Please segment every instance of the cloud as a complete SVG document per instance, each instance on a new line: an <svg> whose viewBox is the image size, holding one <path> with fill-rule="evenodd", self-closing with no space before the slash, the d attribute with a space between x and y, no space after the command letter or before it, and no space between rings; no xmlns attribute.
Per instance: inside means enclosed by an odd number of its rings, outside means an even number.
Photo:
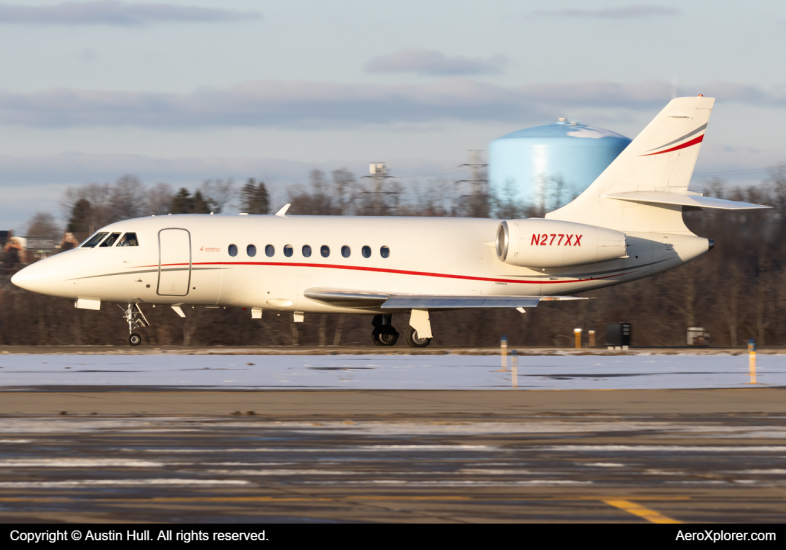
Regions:
<svg viewBox="0 0 786 550"><path fill-rule="evenodd" d="M442 80L425 85L403 85L351 84L299 81L264 81L250 82L226 88L201 88L189 93L131 92L61 89L32 92L0 92L0 123L45 127L96 126L118 125L122 126L179 128L198 126L279 127L353 127L359 125L387 125L393 123L425 123L444 120L502 120L511 117L528 118L539 113L518 90L493 86L459 78Z"/></svg>
<svg viewBox="0 0 786 550"><path fill-rule="evenodd" d="M497 54L486 60L461 56L448 57L433 49L412 49L403 49L388 55L374 57L365 64L364 71L369 72L412 72L425 76L461 76L502 73L509 63L509 59L505 55Z"/></svg>
<svg viewBox="0 0 786 550"><path fill-rule="evenodd" d="M199 23L244 21L263 18L260 13L191 6L182 6L171 4L135 4L112 0L103 0L91 2L69 2L48 6L37 6L4 4L0 5L0 24L69 25L95 25L140 26L156 23Z"/></svg>
<svg viewBox="0 0 786 550"><path fill-rule="evenodd" d="M447 78L424 84L360 84L269 80L249 82L226 88L200 88L189 93L133 92L67 89L63 88L30 92L0 92L0 124L40 127L109 126L160 128L221 127L343 128L398 124L421 125L446 121L539 123L563 114L567 108L598 109L608 114L630 111L649 111L663 107L670 99L671 85L664 81L625 83L598 81L535 84L517 87L491 85L464 78ZM722 82L713 82L700 86L680 87L684 95L702 94L730 101L779 108L786 107L786 95L752 85Z"/></svg>
<svg viewBox="0 0 786 550"><path fill-rule="evenodd" d="M85 48L78 54L78 58L84 61L92 61L96 59L97 55L95 49L91 48Z"/></svg>
<svg viewBox="0 0 786 550"><path fill-rule="evenodd" d="M682 12L676 8L648 5L593 9L572 9L550 10L537 10L528 14L533 17L585 18L604 19L624 19L645 18L661 16L673 16L678 15Z"/></svg>

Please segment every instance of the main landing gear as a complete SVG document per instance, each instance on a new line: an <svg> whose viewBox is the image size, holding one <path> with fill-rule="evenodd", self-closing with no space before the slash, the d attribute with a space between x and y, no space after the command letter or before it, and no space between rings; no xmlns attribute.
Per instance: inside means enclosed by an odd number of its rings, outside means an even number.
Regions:
<svg viewBox="0 0 786 550"><path fill-rule="evenodd" d="M136 346L140 345L142 340L140 335L134 332L133 332L136 327L143 328L150 325L141 310L138 304L129 303L126 309L123 309L118 303L118 307L124 312L124 319L128 322L129 332L129 344L132 346Z"/></svg>
<svg viewBox="0 0 786 550"><path fill-rule="evenodd" d="M433 338L422 338L418 337L418 332L411 326L407 328L405 335L405 339L407 343L410 347L417 348L424 348L428 346Z"/></svg>
<svg viewBox="0 0 786 550"><path fill-rule="evenodd" d="M377 346L394 346L398 340L399 334L391 324L392 315L377 315L373 317L372 324L374 327L372 334L373 343Z"/></svg>
<svg viewBox="0 0 786 550"><path fill-rule="evenodd" d="M391 324L391 315L375 315L372 321L374 328L372 335L375 346L394 346L398 340L399 334ZM410 347L417 348L426 348L431 342L432 338L427 338L419 337L416 329L411 326L406 329L405 340Z"/></svg>

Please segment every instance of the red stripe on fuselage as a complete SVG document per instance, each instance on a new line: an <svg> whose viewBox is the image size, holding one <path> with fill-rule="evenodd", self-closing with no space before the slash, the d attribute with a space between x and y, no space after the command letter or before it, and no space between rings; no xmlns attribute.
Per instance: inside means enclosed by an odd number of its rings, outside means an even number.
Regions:
<svg viewBox="0 0 786 550"><path fill-rule="evenodd" d="M331 264L294 263L282 262L200 262L191 264L192 266L209 265L242 265L265 266L300 267L336 269L408 275L443 278L483 281L490 282L501 282L519 284L564 284L606 279L626 275L632 272L593 278L564 281L534 281L511 279L500 279L437 273L401 270ZM177 264L163 264L161 267L188 266L188 263L179 263ZM160 267L157 265L150 265L146 266L138 266L135 268L143 268Z"/></svg>
<svg viewBox="0 0 786 550"><path fill-rule="evenodd" d="M667 153L671 152L692 146L702 142L703 140L704 134L703 134L689 141L671 148L658 152L641 155L639 156L649 156Z"/></svg>

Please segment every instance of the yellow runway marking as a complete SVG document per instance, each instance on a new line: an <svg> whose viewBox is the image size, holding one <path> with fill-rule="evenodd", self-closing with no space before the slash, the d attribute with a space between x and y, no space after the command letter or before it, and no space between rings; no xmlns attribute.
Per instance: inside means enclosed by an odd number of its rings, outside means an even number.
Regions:
<svg viewBox="0 0 786 550"><path fill-rule="evenodd" d="M666 524L670 524L683 523L665 516L631 501L623 500L603 500L605 503L623 510L653 523Z"/></svg>
<svg viewBox="0 0 786 550"><path fill-rule="evenodd" d="M644 500L649 501L665 501L686 500L690 500L693 498L689 496L638 496L634 497L636 501L640 501ZM570 497L562 498L554 497L560 500L600 500L605 502L608 501L618 501L623 502L624 500L614 496L605 496L601 497Z"/></svg>

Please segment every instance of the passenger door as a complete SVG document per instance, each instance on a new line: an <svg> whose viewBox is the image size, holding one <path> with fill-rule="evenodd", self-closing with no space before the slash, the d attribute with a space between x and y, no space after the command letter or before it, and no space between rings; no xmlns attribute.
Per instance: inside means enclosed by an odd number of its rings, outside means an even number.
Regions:
<svg viewBox="0 0 786 550"><path fill-rule="evenodd" d="M186 229L172 228L160 230L159 235L159 269L158 294L164 296L184 296L188 294L190 284L191 268L191 249L190 234Z"/></svg>

